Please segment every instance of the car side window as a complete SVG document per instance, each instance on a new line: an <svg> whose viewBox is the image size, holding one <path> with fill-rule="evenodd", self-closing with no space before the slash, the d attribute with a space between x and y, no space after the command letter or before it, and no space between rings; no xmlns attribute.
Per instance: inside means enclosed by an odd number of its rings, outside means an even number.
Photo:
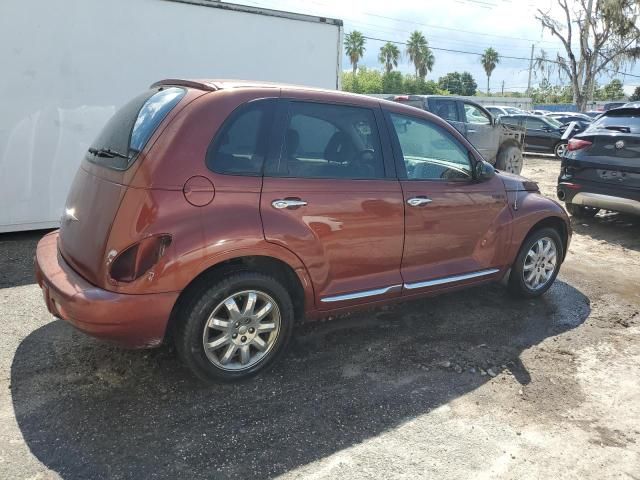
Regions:
<svg viewBox="0 0 640 480"><path fill-rule="evenodd" d="M235 110L224 123L212 141L207 151L206 160L207 167L217 173L236 175L248 175L252 176L261 175L267 147L267 131L271 124L276 101L275 99L265 99L247 103Z"/></svg>
<svg viewBox="0 0 640 480"><path fill-rule="evenodd" d="M542 130L546 125L543 121L536 118L526 118L525 120L526 128L529 129Z"/></svg>
<svg viewBox="0 0 640 480"><path fill-rule="evenodd" d="M470 180L472 176L472 166L468 151L455 138L442 128L426 120L392 113L390 117L398 140L409 180Z"/></svg>
<svg viewBox="0 0 640 480"><path fill-rule="evenodd" d="M429 104L433 113L442 118L449 121L461 121L456 103L454 100L442 99L430 99Z"/></svg>
<svg viewBox="0 0 640 480"><path fill-rule="evenodd" d="M289 105L288 119L279 161L275 171L278 176L309 178L370 179L384 178L384 167L380 140L374 114L370 109L343 105L291 101Z"/></svg>
<svg viewBox="0 0 640 480"><path fill-rule="evenodd" d="M464 103L464 108L467 120L467 122L473 124L490 125L491 121L490 117L483 111L474 105L468 103Z"/></svg>

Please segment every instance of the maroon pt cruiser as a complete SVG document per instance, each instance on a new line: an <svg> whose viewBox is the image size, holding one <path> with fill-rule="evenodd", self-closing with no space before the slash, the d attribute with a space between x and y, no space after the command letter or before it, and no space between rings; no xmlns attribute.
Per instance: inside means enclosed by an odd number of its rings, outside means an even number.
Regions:
<svg viewBox="0 0 640 480"><path fill-rule="evenodd" d="M567 216L558 204L540 194L536 183L494 170L458 132L436 116L408 106L352 94L280 85L215 80L193 81L171 79L159 82L118 110L86 153L69 193L60 230L46 235L37 247L36 272L49 311L88 334L134 348L154 347L169 339L193 373L206 380L231 380L251 376L280 358L290 338L295 321L503 280L513 293L526 297L539 296L552 286L567 250L571 232Z"/></svg>

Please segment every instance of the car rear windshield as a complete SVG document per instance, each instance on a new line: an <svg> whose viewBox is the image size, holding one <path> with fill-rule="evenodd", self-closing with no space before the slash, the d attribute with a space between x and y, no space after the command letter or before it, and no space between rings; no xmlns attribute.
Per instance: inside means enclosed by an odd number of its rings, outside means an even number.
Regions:
<svg viewBox="0 0 640 480"><path fill-rule="evenodd" d="M186 89L175 87L160 87L146 92L136 97L121 108L112 116L87 152L87 160L105 167L118 170L125 170L134 162L139 152L142 151L160 123L185 95Z"/></svg>
<svg viewBox="0 0 640 480"><path fill-rule="evenodd" d="M640 133L640 110L638 113L632 112L615 112L617 113L610 112L596 120L592 125L592 129L604 129L621 131L627 133Z"/></svg>

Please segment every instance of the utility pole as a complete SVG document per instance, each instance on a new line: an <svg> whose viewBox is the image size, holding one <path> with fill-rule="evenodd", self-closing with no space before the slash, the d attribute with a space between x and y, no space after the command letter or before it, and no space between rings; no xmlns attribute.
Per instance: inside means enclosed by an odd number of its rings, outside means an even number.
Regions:
<svg viewBox="0 0 640 480"><path fill-rule="evenodd" d="M501 95L504 96L504 83L505 83L503 79L502 84Z"/></svg>
<svg viewBox="0 0 640 480"><path fill-rule="evenodd" d="M533 66L534 46L534 44L532 44L531 48L530 63L529 68L528 81L527 94L530 95L531 85Z"/></svg>

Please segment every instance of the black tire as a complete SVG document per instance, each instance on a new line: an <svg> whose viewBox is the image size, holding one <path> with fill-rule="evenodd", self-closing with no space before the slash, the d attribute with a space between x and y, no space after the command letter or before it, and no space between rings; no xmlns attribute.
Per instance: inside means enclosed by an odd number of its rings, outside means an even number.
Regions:
<svg viewBox="0 0 640 480"><path fill-rule="evenodd" d="M546 292L551 286L555 280L559 271L562 261L564 257L563 242L557 230L552 228L541 228L531 233L525 240L512 267L508 285L510 292L514 295L523 298L532 298L540 296ZM525 261L530 250L538 241L547 237L552 240L555 245L556 251L556 263L554 271L547 282L539 288L533 289L528 286L525 281L524 272Z"/></svg>
<svg viewBox="0 0 640 480"><path fill-rule="evenodd" d="M294 310L292 301L285 287L276 278L257 272L245 271L232 274L212 285L193 289L183 303L180 313L174 341L179 357L196 376L206 382L230 382L249 378L270 367L282 356L291 337L294 323ZM231 296L250 290L263 293L275 302L280 319L279 330L269 349L257 363L240 370L229 370L215 364L205 352L203 336L209 317L221 303Z"/></svg>
<svg viewBox="0 0 640 480"><path fill-rule="evenodd" d="M554 145L554 153L556 157L557 158L561 160L562 160L566 151L567 146L567 142L563 141L560 141Z"/></svg>
<svg viewBox="0 0 640 480"><path fill-rule="evenodd" d="M577 204L566 203L566 207L568 212L574 217L579 218L593 218L600 210L599 208L583 206L584 205L575 205Z"/></svg>
<svg viewBox="0 0 640 480"><path fill-rule="evenodd" d="M497 156L495 165L498 170L519 175L521 173L523 165L523 157L521 149L514 145L510 145L501 149Z"/></svg>

